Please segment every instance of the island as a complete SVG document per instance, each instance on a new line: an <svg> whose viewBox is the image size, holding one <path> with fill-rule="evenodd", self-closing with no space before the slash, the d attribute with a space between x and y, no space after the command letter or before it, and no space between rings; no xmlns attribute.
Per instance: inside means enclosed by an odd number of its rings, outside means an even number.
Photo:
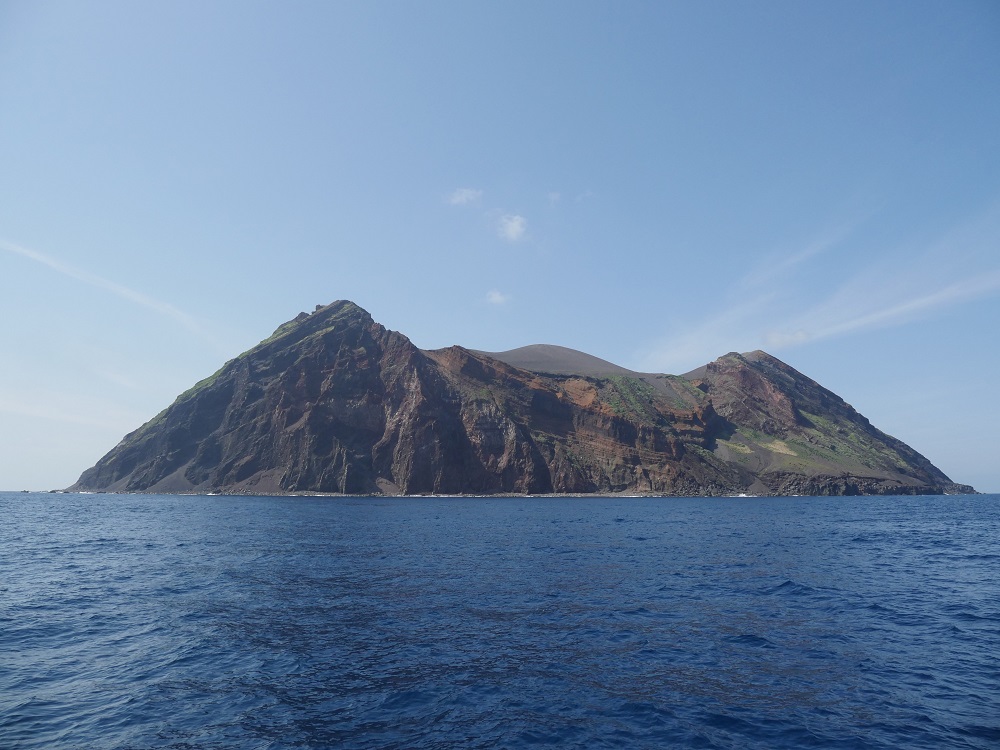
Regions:
<svg viewBox="0 0 1000 750"><path fill-rule="evenodd" d="M534 345L499 353L455 347L421 351L406 336L379 325L363 308L343 299L301 314L177 398L169 407L127 436L69 489L75 491L178 493L405 495L434 494L478 495L623 494L675 496L769 495L874 495L972 493L972 487L955 483L916 450L879 430L840 397L766 352L731 353L684 375L635 372L582 352L553 345Z"/></svg>

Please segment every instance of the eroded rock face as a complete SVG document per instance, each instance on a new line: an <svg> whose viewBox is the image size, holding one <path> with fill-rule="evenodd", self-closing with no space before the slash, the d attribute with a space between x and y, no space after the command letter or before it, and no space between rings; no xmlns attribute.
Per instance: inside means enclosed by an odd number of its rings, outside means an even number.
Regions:
<svg viewBox="0 0 1000 750"><path fill-rule="evenodd" d="M954 491L962 490L911 448L881 433L836 396L767 354L727 355L685 379L659 375L611 374L603 377L532 372L460 347L421 352L404 335L385 329L354 303L339 301L285 323L273 335L179 397L169 408L134 432L82 476L73 489L152 492L337 493L353 494L638 493L685 495L753 494L839 494Z"/></svg>

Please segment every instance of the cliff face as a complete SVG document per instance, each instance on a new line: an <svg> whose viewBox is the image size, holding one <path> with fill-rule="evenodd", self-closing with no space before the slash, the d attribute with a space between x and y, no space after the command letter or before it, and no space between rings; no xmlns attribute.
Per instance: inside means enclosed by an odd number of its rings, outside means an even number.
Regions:
<svg viewBox="0 0 1000 750"><path fill-rule="evenodd" d="M355 304L341 300L284 324L270 337L182 395L168 409L129 435L70 489L110 491L395 494L587 493L624 492L689 495L749 493L782 494L931 493L971 490L954 484L914 450L878 431L836 396L767 354L728 355L685 377L620 373L601 375L548 374L514 367L493 356L456 347L421 352L404 335L386 330Z"/></svg>
<svg viewBox="0 0 1000 750"><path fill-rule="evenodd" d="M758 494L830 495L958 493L974 492L973 487L955 484L922 455L900 441L880 431L841 398L769 354L759 351L743 355L731 353L685 376L694 385L704 392L730 427L715 436L714 455L727 462L737 463L757 476L749 491Z"/></svg>

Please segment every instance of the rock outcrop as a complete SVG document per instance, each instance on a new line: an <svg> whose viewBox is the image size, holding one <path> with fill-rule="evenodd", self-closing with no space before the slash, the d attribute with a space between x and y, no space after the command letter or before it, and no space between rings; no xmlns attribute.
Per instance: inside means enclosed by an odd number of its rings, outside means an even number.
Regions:
<svg viewBox="0 0 1000 750"><path fill-rule="evenodd" d="M911 494L973 491L955 484L916 451L879 431L837 396L764 352L728 355L685 376L633 373L590 356L557 347L534 347L493 355L457 347L433 351L418 350L404 335L385 329L352 302L339 301L281 325L274 334L177 398L173 405L131 434L82 476L71 489L142 492L323 493L365 494L630 493L674 495L769 494ZM553 371L543 372L509 364L505 359Z"/></svg>

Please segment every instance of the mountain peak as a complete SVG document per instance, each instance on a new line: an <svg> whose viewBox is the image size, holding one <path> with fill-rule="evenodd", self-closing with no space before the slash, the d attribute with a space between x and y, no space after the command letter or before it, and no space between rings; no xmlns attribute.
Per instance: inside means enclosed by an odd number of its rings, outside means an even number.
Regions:
<svg viewBox="0 0 1000 750"><path fill-rule="evenodd" d="M637 373L583 352L544 343L492 354L455 347L429 352L418 350L404 335L387 330L355 303L342 299L293 318L256 346L180 396L169 408L134 432L80 477L74 489L157 492L312 493L378 494L383 493L638 493L664 495L773 494L884 494L964 491L913 449L875 429L839 397L765 352L731 353L682 377Z"/></svg>

